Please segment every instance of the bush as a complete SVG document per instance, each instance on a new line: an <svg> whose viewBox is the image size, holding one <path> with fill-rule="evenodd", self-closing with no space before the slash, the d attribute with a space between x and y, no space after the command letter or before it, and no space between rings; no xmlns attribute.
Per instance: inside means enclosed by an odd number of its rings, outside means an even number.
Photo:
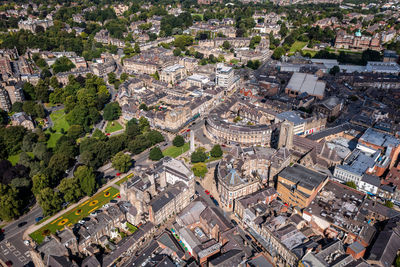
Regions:
<svg viewBox="0 0 400 267"><path fill-rule="evenodd" d="M173 145L177 147L182 147L184 145L185 141L183 137L179 135L177 135L173 140Z"/></svg>
<svg viewBox="0 0 400 267"><path fill-rule="evenodd" d="M207 157L204 151L198 150L196 150L196 151L192 153L191 158L191 162L194 163L203 162L205 161Z"/></svg>
<svg viewBox="0 0 400 267"><path fill-rule="evenodd" d="M221 157L223 153L223 152L220 145L216 144L218 145L214 145L210 152L210 155L215 158Z"/></svg>

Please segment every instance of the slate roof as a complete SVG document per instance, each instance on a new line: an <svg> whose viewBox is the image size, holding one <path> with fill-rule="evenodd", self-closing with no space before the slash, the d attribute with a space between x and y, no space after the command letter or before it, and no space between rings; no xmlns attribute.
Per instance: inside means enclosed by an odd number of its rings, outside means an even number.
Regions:
<svg viewBox="0 0 400 267"><path fill-rule="evenodd" d="M311 190L318 187L327 177L326 175L320 173L307 168L301 165L295 164L295 165L287 167L280 172L279 176L289 180L295 183L298 183L298 185L308 189Z"/></svg>

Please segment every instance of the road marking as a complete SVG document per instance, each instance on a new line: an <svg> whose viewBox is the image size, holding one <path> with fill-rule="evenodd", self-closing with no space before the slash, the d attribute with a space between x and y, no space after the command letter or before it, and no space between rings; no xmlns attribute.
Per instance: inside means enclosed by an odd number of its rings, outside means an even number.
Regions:
<svg viewBox="0 0 400 267"><path fill-rule="evenodd" d="M99 206L96 207L92 209L93 210L88 211L88 215L89 214L93 211L97 209Z"/></svg>
<svg viewBox="0 0 400 267"><path fill-rule="evenodd" d="M4 251L3 254L5 256L9 254L9 251Z"/></svg>
<svg viewBox="0 0 400 267"><path fill-rule="evenodd" d="M10 246L9 249L10 251L14 251L16 248L14 246Z"/></svg>
<svg viewBox="0 0 400 267"><path fill-rule="evenodd" d="M30 258L30 253L31 252L27 251L23 254L27 257Z"/></svg>
<svg viewBox="0 0 400 267"><path fill-rule="evenodd" d="M17 257L21 255L21 254L22 253L17 250L16 250L12 253Z"/></svg>
<svg viewBox="0 0 400 267"><path fill-rule="evenodd" d="M17 258L22 262L26 261L26 258L24 256L21 256Z"/></svg>
<svg viewBox="0 0 400 267"><path fill-rule="evenodd" d="M89 202L89 200L86 201L79 206L80 207L81 207Z"/></svg>

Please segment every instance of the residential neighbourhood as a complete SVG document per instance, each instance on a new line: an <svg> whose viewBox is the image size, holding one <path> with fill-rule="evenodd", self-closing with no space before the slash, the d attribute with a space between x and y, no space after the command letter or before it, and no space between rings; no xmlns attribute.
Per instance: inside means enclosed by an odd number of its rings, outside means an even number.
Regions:
<svg viewBox="0 0 400 267"><path fill-rule="evenodd" d="M84 1L65 2L24 0L16 2L2 1L0 13L0 266L103 267L153 266L328 267L400 266L400 1L305 0L287 1L240 0Z"/></svg>

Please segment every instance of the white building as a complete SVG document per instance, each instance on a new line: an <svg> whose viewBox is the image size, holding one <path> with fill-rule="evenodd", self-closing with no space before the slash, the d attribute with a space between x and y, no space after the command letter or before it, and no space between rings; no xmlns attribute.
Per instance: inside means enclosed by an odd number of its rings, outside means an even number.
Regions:
<svg viewBox="0 0 400 267"><path fill-rule="evenodd" d="M375 195L380 187L380 178L374 175L364 174L364 175L358 185L358 189L366 193Z"/></svg>
<svg viewBox="0 0 400 267"><path fill-rule="evenodd" d="M226 66L224 64L220 63L218 65L217 63L216 74L216 84L219 86L230 89L233 84L234 82L234 71L232 67Z"/></svg>

